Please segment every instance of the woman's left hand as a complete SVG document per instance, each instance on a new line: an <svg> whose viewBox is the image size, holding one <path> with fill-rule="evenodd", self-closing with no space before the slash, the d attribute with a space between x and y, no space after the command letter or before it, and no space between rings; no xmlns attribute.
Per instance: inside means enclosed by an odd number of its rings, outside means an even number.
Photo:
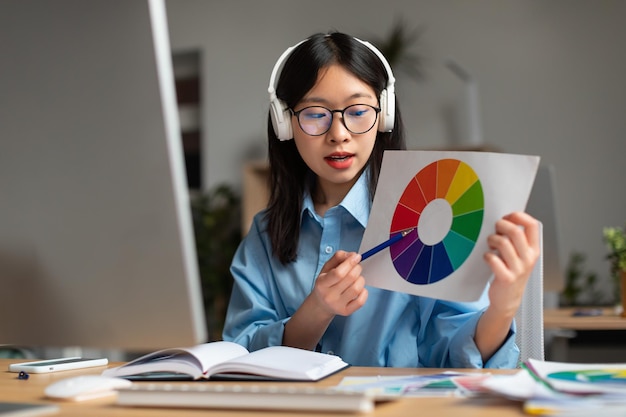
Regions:
<svg viewBox="0 0 626 417"><path fill-rule="evenodd" d="M527 281L539 256L540 250L539 223L534 217L522 212L514 212L497 221L495 227L495 233L489 236L487 240L489 247L492 251L485 254L485 259L494 274L494 279L489 288L490 309L505 317L510 318L514 317L520 305Z"/></svg>

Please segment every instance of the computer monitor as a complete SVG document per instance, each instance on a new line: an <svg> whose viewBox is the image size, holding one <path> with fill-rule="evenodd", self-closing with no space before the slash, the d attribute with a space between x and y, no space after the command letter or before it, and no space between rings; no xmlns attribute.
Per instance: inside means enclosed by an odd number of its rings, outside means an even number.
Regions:
<svg viewBox="0 0 626 417"><path fill-rule="evenodd" d="M200 343L207 338L182 148L164 0L5 0L0 3L0 251L0 344L15 344L32 347L87 347L139 351Z"/></svg>

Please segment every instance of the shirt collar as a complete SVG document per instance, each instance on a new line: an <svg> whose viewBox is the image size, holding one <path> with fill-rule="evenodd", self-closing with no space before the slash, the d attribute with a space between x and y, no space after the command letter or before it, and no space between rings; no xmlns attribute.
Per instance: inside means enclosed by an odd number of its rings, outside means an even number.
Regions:
<svg viewBox="0 0 626 417"><path fill-rule="evenodd" d="M365 169L357 181L350 190L339 206L341 206L365 228L368 222L371 206L371 202L369 196L368 180L369 176L369 169ZM307 213L317 218L318 216L315 212L313 201L309 191L305 191L301 216Z"/></svg>

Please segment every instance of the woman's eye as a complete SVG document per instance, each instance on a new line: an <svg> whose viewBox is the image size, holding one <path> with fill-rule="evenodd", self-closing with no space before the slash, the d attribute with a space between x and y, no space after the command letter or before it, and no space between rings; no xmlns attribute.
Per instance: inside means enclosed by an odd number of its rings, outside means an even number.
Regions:
<svg viewBox="0 0 626 417"><path fill-rule="evenodd" d="M327 117L327 113L322 111L319 112L315 111L312 111L304 113L304 116L308 119L323 119L321 118Z"/></svg>
<svg viewBox="0 0 626 417"><path fill-rule="evenodd" d="M363 116L367 113L367 109L354 109L349 112L349 115L355 117L359 117Z"/></svg>

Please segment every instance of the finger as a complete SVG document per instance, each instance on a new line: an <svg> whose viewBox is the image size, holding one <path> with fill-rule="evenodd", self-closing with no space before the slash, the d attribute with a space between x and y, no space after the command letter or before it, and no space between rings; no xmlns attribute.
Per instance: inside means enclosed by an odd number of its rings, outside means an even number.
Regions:
<svg viewBox="0 0 626 417"><path fill-rule="evenodd" d="M487 263L490 267L494 275L494 278L508 276L510 275L508 267L500 257L494 253L490 252L484 253L484 258Z"/></svg>
<svg viewBox="0 0 626 417"><path fill-rule="evenodd" d="M367 300L368 296L368 292L367 288L363 288L363 289L356 298L354 298L348 302L345 308L345 315L351 314L363 306Z"/></svg>
<svg viewBox="0 0 626 417"><path fill-rule="evenodd" d="M519 254L523 253L528 245L527 239L523 229L514 223L504 218L496 221L496 235L503 238L494 240L496 242L501 243L503 247L505 242L510 242L514 250Z"/></svg>
<svg viewBox="0 0 626 417"><path fill-rule="evenodd" d="M490 250L499 255L503 255L506 253L516 252L516 250L513 246L513 244L507 236L499 234L492 234L487 237L487 242Z"/></svg>
<svg viewBox="0 0 626 417"><path fill-rule="evenodd" d="M358 297L365 287L365 280L360 274L360 270L357 275L356 272L353 276L353 272L351 271L349 276L346 277L342 282L349 283L349 285L345 285L345 287L341 293L342 299L349 301Z"/></svg>
<svg viewBox="0 0 626 417"><path fill-rule="evenodd" d="M334 266L334 273L341 277L348 275L354 268L358 266L360 275L360 267L359 263L361 258L361 255L355 252L350 252L346 254L345 259L341 262Z"/></svg>
<svg viewBox="0 0 626 417"><path fill-rule="evenodd" d="M360 299L365 288L365 281L361 274L362 268L358 262L359 256L356 260L356 265L345 274L339 274L337 267L326 274L320 276L315 286L319 292L317 293L324 305L328 307L335 314L345 315L347 311L351 309L353 311L360 307L356 306L348 308L348 305L352 305L354 301ZM345 261L340 266L351 263L351 257ZM328 284L332 281L332 285Z"/></svg>
<svg viewBox="0 0 626 417"><path fill-rule="evenodd" d="M348 259L338 267L335 270L335 275L340 278L333 286L334 289L340 293L344 298L344 293L352 288L358 280L365 281L361 276L362 268L358 261L359 260ZM347 297L351 297L349 293ZM353 293L352 298L355 296ZM354 293L354 289L351 290Z"/></svg>
<svg viewBox="0 0 626 417"><path fill-rule="evenodd" d="M522 261L526 263L531 263L535 261L539 252L539 223L533 218L525 213L517 212L507 216L496 222L496 233L504 236L510 239L517 254Z"/></svg>
<svg viewBox="0 0 626 417"><path fill-rule="evenodd" d="M361 257L358 253L341 251L342 253L335 254L324 266L317 280L319 284L338 292L340 294L360 275L361 269L359 262ZM357 268L351 279L346 279L346 277L356 266Z"/></svg>
<svg viewBox="0 0 626 417"><path fill-rule="evenodd" d="M342 277L337 275L335 272L335 269L349 258L351 254L350 252L342 251L340 250L335 253L324 265L317 279L318 283L327 286L331 286L337 283Z"/></svg>
<svg viewBox="0 0 626 417"><path fill-rule="evenodd" d="M326 273L338 266L347 259L348 259L351 253L346 251L338 250L325 264L322 269L320 273Z"/></svg>
<svg viewBox="0 0 626 417"><path fill-rule="evenodd" d="M531 247L538 249L539 247L540 236L539 229L539 223L537 219L526 213L522 212L515 212L503 217L512 223L522 227L528 243Z"/></svg>
<svg viewBox="0 0 626 417"><path fill-rule="evenodd" d="M496 234L488 236L488 244L491 249L495 251L495 253L488 253L493 256L489 258L497 258L503 267L513 271L517 271L521 270L523 266L519 257L516 249L508 237ZM493 273L498 273L494 269Z"/></svg>

